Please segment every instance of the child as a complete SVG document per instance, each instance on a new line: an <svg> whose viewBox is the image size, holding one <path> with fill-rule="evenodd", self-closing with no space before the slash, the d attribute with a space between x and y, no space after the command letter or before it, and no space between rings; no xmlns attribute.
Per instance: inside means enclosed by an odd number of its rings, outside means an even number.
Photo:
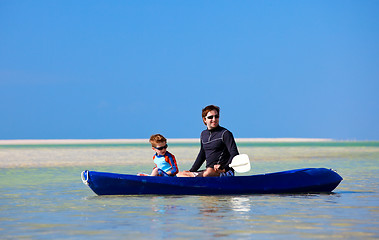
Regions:
<svg viewBox="0 0 379 240"><path fill-rule="evenodd" d="M151 136L149 142L151 143L152 147L152 148L156 153L153 157L154 162L156 166L153 170L151 174L151 176L174 176L178 173L178 169L176 161L175 156L167 151L167 142L166 138L159 134L156 134Z"/></svg>

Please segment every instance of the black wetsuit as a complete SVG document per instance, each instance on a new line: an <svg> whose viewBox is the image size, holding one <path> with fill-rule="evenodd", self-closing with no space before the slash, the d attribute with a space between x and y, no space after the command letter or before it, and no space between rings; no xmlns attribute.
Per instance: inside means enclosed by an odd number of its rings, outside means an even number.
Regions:
<svg viewBox="0 0 379 240"><path fill-rule="evenodd" d="M192 172L197 172L206 159L206 168L212 168L219 163L221 165L220 169L224 169L228 172L231 168L229 166L234 156L239 155L238 150L232 133L228 130L220 126L219 126L214 129L210 130L204 130L201 134L200 141L201 139L201 148L196 160L190 170Z"/></svg>

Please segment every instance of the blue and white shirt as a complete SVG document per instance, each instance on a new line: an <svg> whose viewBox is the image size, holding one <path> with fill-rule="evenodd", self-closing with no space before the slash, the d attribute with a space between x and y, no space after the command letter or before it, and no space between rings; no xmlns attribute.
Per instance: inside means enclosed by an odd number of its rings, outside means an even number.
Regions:
<svg viewBox="0 0 379 240"><path fill-rule="evenodd" d="M156 167L166 172L171 171L171 174L169 175L173 176L177 174L179 172L176 161L175 156L170 153L167 150L164 156L156 154L153 157L154 162L156 165Z"/></svg>

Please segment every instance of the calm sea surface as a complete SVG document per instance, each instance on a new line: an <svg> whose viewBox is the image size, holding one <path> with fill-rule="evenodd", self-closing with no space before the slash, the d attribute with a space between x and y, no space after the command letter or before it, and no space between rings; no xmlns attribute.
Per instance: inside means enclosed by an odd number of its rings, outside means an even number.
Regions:
<svg viewBox="0 0 379 240"><path fill-rule="evenodd" d="M247 153L250 157L253 170L243 175L248 175L308 167L323 167L335 169L344 179L332 194L307 194L208 196L97 196L80 180L80 172L86 169L91 170L133 174L140 172L149 173L153 167L152 158L153 153L148 144L26 145L0 145L0 239L180 239L368 239L379 239L379 142L323 142L321 143L238 143L240 153ZM169 144L169 151L176 156L180 170L188 170L196 156L199 149L197 144Z"/></svg>

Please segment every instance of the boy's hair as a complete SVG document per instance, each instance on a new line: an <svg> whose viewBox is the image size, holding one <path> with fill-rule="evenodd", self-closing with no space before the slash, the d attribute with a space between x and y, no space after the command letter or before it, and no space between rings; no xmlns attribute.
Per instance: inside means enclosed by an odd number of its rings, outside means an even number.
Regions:
<svg viewBox="0 0 379 240"><path fill-rule="evenodd" d="M167 139L163 136L160 134L155 134L151 136L149 142L151 143L152 147L154 147L159 143L167 143Z"/></svg>
<svg viewBox="0 0 379 240"><path fill-rule="evenodd" d="M202 109L202 118L205 118L208 113L209 112L213 110L216 110L219 115L220 113L220 108L217 106L213 105L210 105L206 106L206 107Z"/></svg>

